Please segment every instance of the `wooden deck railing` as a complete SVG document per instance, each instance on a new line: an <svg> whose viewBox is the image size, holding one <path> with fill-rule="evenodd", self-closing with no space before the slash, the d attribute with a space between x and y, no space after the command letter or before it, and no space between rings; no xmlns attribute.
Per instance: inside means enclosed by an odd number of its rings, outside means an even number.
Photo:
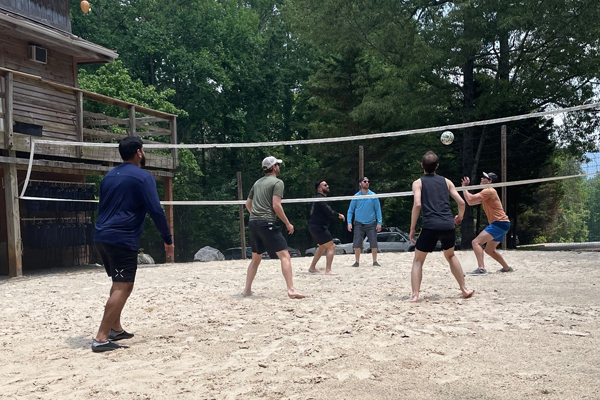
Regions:
<svg viewBox="0 0 600 400"><path fill-rule="evenodd" d="M0 100L0 118L3 123L3 135L0 135L1 148L21 152L29 152L30 140L36 136L14 132L13 126L15 122L41 128L41 137L48 139L83 142L99 142L114 143L127 136L140 136L147 144L154 137L169 136L169 143L177 143L176 115L162 112L106 96L46 80L40 77L0 67ZM35 154L79 159L82 163L84 160L118 162L122 161L116 148L105 149L67 146L61 149L51 146L40 145ZM172 149L171 156L149 153L147 157L147 167L173 170L178 166L177 149ZM117 118L84 110L85 100L98 102L125 110L129 118Z"/></svg>

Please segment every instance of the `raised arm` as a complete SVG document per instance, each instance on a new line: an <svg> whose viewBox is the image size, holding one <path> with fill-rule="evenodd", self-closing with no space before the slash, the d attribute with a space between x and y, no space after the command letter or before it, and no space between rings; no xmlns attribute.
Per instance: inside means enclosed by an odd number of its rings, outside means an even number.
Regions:
<svg viewBox="0 0 600 400"><path fill-rule="evenodd" d="M481 204L483 199L481 195L479 194L471 194L468 190L464 190L463 192L465 199L466 202L471 206L479 204ZM461 181L462 188L463 187L467 187L470 183L470 178L466 177L464 177Z"/></svg>

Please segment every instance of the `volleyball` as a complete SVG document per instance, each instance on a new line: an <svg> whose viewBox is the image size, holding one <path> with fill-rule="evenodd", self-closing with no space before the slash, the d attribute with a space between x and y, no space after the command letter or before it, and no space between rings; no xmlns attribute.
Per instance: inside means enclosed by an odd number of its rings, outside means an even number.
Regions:
<svg viewBox="0 0 600 400"><path fill-rule="evenodd" d="M444 131L441 136L440 138L441 142L445 145L448 145L452 143L454 139L454 136L452 132L450 131Z"/></svg>

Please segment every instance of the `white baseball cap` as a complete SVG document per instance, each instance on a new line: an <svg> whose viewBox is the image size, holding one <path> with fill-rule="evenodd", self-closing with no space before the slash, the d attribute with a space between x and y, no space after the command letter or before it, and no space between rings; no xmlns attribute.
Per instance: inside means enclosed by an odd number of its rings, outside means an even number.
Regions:
<svg viewBox="0 0 600 400"><path fill-rule="evenodd" d="M272 156L267 156L269 157L264 158L262 162L262 166L263 170L267 170L274 166L276 164L281 164L283 160L279 159L278 159Z"/></svg>

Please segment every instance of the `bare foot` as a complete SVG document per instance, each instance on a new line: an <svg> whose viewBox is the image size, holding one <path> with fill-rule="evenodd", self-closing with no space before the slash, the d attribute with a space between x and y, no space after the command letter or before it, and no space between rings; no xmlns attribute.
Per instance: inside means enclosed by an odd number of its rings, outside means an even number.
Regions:
<svg viewBox="0 0 600 400"><path fill-rule="evenodd" d="M408 302L415 303L419 302L418 301L418 295L414 296L411 296L408 300Z"/></svg>
<svg viewBox="0 0 600 400"><path fill-rule="evenodd" d="M327 271L326 270L325 275L333 275L331 276L339 275L339 274L332 271Z"/></svg>
<svg viewBox="0 0 600 400"><path fill-rule="evenodd" d="M314 274L320 272L316 269L311 269L309 268L308 272Z"/></svg>
<svg viewBox="0 0 600 400"><path fill-rule="evenodd" d="M242 294L243 297L248 297L253 295L252 291L247 291L249 292L244 291Z"/></svg>
<svg viewBox="0 0 600 400"><path fill-rule="evenodd" d="M304 295L299 293L294 290L288 290L287 293L289 298L292 299L301 299L307 297Z"/></svg>
<svg viewBox="0 0 600 400"><path fill-rule="evenodd" d="M464 292L463 291L463 296L464 298L468 298L472 297L475 292L475 290L470 290L472 291Z"/></svg>

